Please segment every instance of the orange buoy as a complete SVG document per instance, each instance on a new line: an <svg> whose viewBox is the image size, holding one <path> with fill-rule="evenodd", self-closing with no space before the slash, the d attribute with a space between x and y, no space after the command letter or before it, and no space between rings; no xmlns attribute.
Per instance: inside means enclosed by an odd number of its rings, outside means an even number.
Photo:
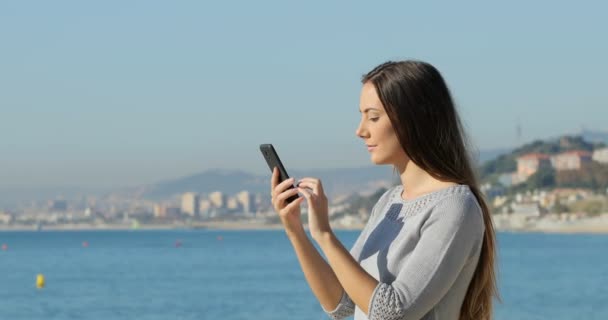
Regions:
<svg viewBox="0 0 608 320"><path fill-rule="evenodd" d="M217 236L217 240L220 241L224 240L223 239L223 237L221 236Z"/></svg>
<svg viewBox="0 0 608 320"><path fill-rule="evenodd" d="M2 250L4 251L8 250L8 245L6 244L2 244Z"/></svg>
<svg viewBox="0 0 608 320"><path fill-rule="evenodd" d="M85 240L82 244L82 246L86 248L87 247L89 246L89 243L86 241Z"/></svg>

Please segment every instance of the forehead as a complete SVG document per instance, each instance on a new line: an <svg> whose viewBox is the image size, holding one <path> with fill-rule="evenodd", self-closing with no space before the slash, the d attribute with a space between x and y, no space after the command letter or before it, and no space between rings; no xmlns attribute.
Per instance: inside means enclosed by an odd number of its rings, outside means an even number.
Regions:
<svg viewBox="0 0 608 320"><path fill-rule="evenodd" d="M366 109L371 108L377 109L379 111L383 111L384 108L377 94L375 86L371 82L366 82L363 86L361 90L360 100L360 104L359 108L360 112L364 112Z"/></svg>

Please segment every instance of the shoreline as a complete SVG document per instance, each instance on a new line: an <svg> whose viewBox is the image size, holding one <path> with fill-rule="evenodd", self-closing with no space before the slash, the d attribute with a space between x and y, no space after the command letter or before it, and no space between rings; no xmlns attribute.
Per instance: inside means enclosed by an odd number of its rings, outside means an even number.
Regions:
<svg viewBox="0 0 608 320"><path fill-rule="evenodd" d="M40 230L34 225L0 225L0 232L21 231L139 231L164 230L283 230L281 223L269 224L252 221L241 220L239 221L214 221L198 222L190 224L141 224L135 228L130 224L96 224L84 223L78 224L44 225ZM572 219L568 218L559 218L554 215L540 218L517 214L513 215L497 215L493 216L494 229L498 232L525 233L575 234L608 234L608 212L597 216ZM358 224L347 225L332 223L332 229L337 230L363 230L364 224ZM305 223L305 229L309 229Z"/></svg>
<svg viewBox="0 0 608 320"><path fill-rule="evenodd" d="M39 230L36 226L23 225L9 226L4 226L0 225L0 232L21 231L38 231L42 232L49 231L139 231L162 230L252 230L283 230L282 224L266 224L243 222L206 222L189 225L140 225L136 228L131 227L130 225L114 224L95 225L91 224L64 225L44 226ZM334 230L362 230L363 226L332 226ZM305 225L306 230L309 228Z"/></svg>
<svg viewBox="0 0 608 320"><path fill-rule="evenodd" d="M38 230L34 227L0 227L0 234L4 232L61 232L114 231L131 231L136 232L140 231L144 232L146 231L197 230L204 231L202 230L245 231L262 231L283 230L282 226L276 225L245 226L240 224L217 224L209 227L184 227L162 226L143 226L138 228L134 228L118 226L76 226L48 227ZM520 229L510 228L495 228L496 233L534 233L557 234L587 234L608 235L608 227L574 227L570 228L566 227L546 229L534 228L524 228ZM333 227L333 230L340 231L359 231L363 228L347 227Z"/></svg>

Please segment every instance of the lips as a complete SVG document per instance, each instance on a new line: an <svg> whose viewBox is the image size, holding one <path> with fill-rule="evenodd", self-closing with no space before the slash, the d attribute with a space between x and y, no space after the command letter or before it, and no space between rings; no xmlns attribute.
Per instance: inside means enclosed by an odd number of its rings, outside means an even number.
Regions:
<svg viewBox="0 0 608 320"><path fill-rule="evenodd" d="M367 145L368 152L369 151L370 151L374 150L377 146L378 145Z"/></svg>

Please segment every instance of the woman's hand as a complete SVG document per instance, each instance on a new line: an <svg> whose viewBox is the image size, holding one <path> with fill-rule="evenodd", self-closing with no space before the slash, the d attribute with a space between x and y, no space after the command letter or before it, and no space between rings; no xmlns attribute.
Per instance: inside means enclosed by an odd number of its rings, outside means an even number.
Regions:
<svg viewBox="0 0 608 320"><path fill-rule="evenodd" d="M299 192L303 194L307 201L308 207L308 222L309 230L314 240L320 241L319 237L329 233L332 231L329 223L328 210L328 200L324 192L321 181L315 178L304 178L299 181L298 186Z"/></svg>
<svg viewBox="0 0 608 320"><path fill-rule="evenodd" d="M298 194L298 188L288 188L292 185L295 179L291 178L279 183L279 172L276 166L273 170L271 181L271 188L272 204L274 209L278 214L285 229L288 234L298 231L299 229L303 229L300 216L301 214L300 205L303 201L304 198L300 197L288 204L285 199Z"/></svg>

